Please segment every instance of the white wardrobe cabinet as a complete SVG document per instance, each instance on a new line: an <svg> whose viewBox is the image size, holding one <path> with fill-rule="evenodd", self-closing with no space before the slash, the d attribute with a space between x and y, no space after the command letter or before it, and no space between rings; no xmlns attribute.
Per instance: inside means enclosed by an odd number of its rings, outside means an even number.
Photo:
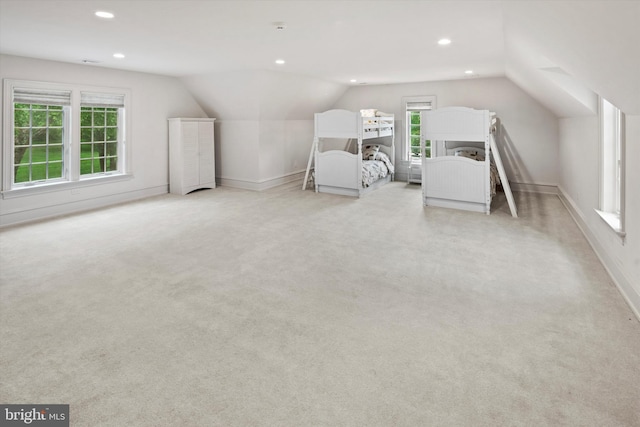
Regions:
<svg viewBox="0 0 640 427"><path fill-rule="evenodd" d="M194 190L206 188L215 188L215 161L214 138L214 119L192 118L169 118L169 145L170 193L184 195Z"/></svg>

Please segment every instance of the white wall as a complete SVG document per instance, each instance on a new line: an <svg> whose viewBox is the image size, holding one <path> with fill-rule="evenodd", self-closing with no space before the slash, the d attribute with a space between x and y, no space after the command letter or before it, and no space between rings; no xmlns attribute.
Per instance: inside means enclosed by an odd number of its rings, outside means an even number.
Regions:
<svg viewBox="0 0 640 427"><path fill-rule="evenodd" d="M217 119L215 135L216 145L216 172L218 184L251 189L251 183L257 183L260 177L259 172L259 141L257 136L259 131L259 122L255 120L231 120Z"/></svg>
<svg viewBox="0 0 640 427"><path fill-rule="evenodd" d="M640 115L626 115L626 189L625 193L626 207L626 237L624 241L593 211L599 207L599 121L598 116L560 119L560 190L562 198L612 277L636 314L640 319L640 169L636 166L640 159Z"/></svg>
<svg viewBox="0 0 640 427"><path fill-rule="evenodd" d="M272 181L291 173L305 170L313 137L313 120L261 120L260 125L259 135L260 143L260 175L263 180Z"/></svg>
<svg viewBox="0 0 640 427"><path fill-rule="evenodd" d="M258 190L265 189L292 180L299 179L305 170L313 138L313 113L330 109L331 104L346 91L347 86L289 73L260 70L248 71L222 72L183 77L183 82L210 117L217 117L217 174L222 185Z"/></svg>
<svg viewBox="0 0 640 427"><path fill-rule="evenodd" d="M297 179L306 166L313 136L313 114L332 108L344 108L352 111L372 107L397 115L396 159L401 159L402 140L404 136L402 96L435 95L439 106L458 105L492 110L498 113L503 123L503 129L498 140L507 173L515 189L534 189L553 192L558 182L557 146L558 142L557 117L506 78L469 79L452 81L386 85L361 85L349 87L293 74L262 71L242 71L182 77L182 80L210 117L217 117L217 168L220 184L259 190L278 184L289 179ZM404 169L399 167L398 174L399 179Z"/></svg>
<svg viewBox="0 0 640 427"><path fill-rule="evenodd" d="M640 173L635 165L640 161L640 13L640 1L609 0L597 2L585 1L503 2L507 58L506 63L506 74L561 117L559 124L559 157L558 166L560 195L626 299L640 319ZM626 160L626 238L623 242L594 211L599 205L599 122L596 105L597 95L602 96L626 113ZM545 70L559 71L566 84L549 77L557 77Z"/></svg>
<svg viewBox="0 0 640 427"><path fill-rule="evenodd" d="M349 110L373 108L396 115L396 164L402 159L403 139L405 134L404 123L403 97L412 96L433 95L437 97L437 107L462 106L480 109L488 109L497 113L503 125L503 132L497 139L507 174L514 189L534 188L539 191L554 191L558 181L558 121L555 115L506 78L494 78L478 79L473 78L461 80L373 86L360 85L352 87L334 104L334 108L343 108ZM401 178L402 168L398 168L398 174Z"/></svg>
<svg viewBox="0 0 640 427"><path fill-rule="evenodd" d="M133 178L129 180L71 190L57 191L45 194L5 199L0 200L0 225L6 225L108 205L147 196L166 193L168 189L168 131L167 118L172 117L207 117L204 112L178 79L170 77L108 69L94 66L73 64L2 55L0 59L0 78L127 88L132 94L131 134Z"/></svg>

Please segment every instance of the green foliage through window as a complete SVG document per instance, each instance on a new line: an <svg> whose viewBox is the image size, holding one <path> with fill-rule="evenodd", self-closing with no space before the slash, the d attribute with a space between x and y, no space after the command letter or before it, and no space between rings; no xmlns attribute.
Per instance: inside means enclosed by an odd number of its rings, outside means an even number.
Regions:
<svg viewBox="0 0 640 427"><path fill-rule="evenodd" d="M125 174L126 159L125 138L125 111L128 95L128 90L117 91L58 83L48 83L3 79L3 109L9 113L9 122L4 124L8 135L2 144L7 155L1 158L3 169L10 174L11 179L2 182L2 191L8 191L43 186L53 188L61 184Z"/></svg>
<svg viewBox="0 0 640 427"><path fill-rule="evenodd" d="M14 183L26 183L53 180L62 178L64 170L64 111L63 106L14 103L14 145L13 149Z"/></svg>
<svg viewBox="0 0 640 427"><path fill-rule="evenodd" d="M118 108L90 107L82 107L80 120L81 124L80 134L81 133L80 145L81 149L80 170L81 175L112 172L118 170Z"/></svg>
<svg viewBox="0 0 640 427"><path fill-rule="evenodd" d="M412 158L420 158L421 155L420 150L420 137L421 133L420 129L421 111L409 111L409 116L410 122L409 126L410 136L410 152ZM431 143L427 140L425 143L425 153L426 157L431 157Z"/></svg>

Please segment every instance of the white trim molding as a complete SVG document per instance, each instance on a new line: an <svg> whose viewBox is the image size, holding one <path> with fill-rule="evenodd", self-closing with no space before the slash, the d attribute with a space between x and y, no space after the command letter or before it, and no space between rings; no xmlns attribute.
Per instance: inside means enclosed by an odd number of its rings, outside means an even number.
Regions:
<svg viewBox="0 0 640 427"><path fill-rule="evenodd" d="M122 192L115 194L109 194L76 201L65 201L57 204L29 209L24 209L12 211L4 211L0 216L0 228L56 217L75 214L82 212L106 207L121 203L129 202L145 198L167 194L168 190L168 186L164 185L138 190ZM87 191L92 191L92 188L86 188ZM74 191L80 191L81 189L71 190Z"/></svg>
<svg viewBox="0 0 640 427"><path fill-rule="evenodd" d="M513 191L522 192L538 193L547 194L551 194L558 195L558 186L554 184L541 184L525 183L515 182L510 180L509 183Z"/></svg>
<svg viewBox="0 0 640 427"><path fill-rule="evenodd" d="M632 282L622 270L617 265L605 249L591 230L580 210L573 201L559 185L558 190L558 196L568 211L594 251L610 277L625 300L639 321L640 321L640 293L632 286Z"/></svg>
<svg viewBox="0 0 640 427"><path fill-rule="evenodd" d="M229 178L224 178L220 177L216 178L217 182L220 186L226 186L226 187L243 189L255 191L263 191L282 185L303 180L305 175L305 170L288 174L282 176L259 181L255 181L241 180Z"/></svg>

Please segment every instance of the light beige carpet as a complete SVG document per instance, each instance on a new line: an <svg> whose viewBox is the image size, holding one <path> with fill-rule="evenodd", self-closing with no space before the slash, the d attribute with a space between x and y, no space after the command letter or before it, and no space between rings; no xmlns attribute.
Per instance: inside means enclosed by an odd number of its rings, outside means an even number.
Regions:
<svg viewBox="0 0 640 427"><path fill-rule="evenodd" d="M556 195L516 194L520 218L513 219L503 198L497 198L492 215L422 207L419 187L395 182L359 199L300 191L298 183L261 193L223 188L182 196L167 195L96 211L1 230L0 401L4 403L70 403L72 426L640 426L640 326Z"/></svg>

